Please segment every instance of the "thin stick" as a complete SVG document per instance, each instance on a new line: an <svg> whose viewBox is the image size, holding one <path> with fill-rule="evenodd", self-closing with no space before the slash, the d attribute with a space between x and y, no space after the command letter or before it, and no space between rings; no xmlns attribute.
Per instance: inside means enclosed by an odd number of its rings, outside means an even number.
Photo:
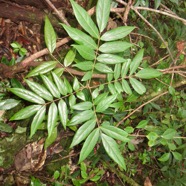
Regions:
<svg viewBox="0 0 186 186"><path fill-rule="evenodd" d="M166 69L161 70L161 72L164 72L169 71L175 69L181 69L186 68L186 65L179 65L181 66L176 66L170 67Z"/></svg>
<svg viewBox="0 0 186 186"><path fill-rule="evenodd" d="M29 66L29 64L35 60L36 59L44 55L49 53L48 49L46 48L42 50L36 53L35 53L24 60L20 63L17 63L17 64L22 67L20 68L25 68ZM86 73L76 70L75 70L69 67L68 67L64 68L65 73L66 72L69 72L73 74L74 75L82 76ZM69 37L67 37L63 39L56 43L56 48L57 48L67 43L71 40ZM95 78L105 79L106 77L106 75L104 74L93 74L92 77ZM18 70L17 65L15 65L14 68Z"/></svg>
<svg viewBox="0 0 186 186"><path fill-rule="evenodd" d="M151 67L158 65L158 64L169 56L170 55L168 55L164 56L164 57L160 59L156 62L151 65Z"/></svg>
<svg viewBox="0 0 186 186"><path fill-rule="evenodd" d="M142 16L135 7L131 6L131 8L143 21L153 29L162 41L166 47L168 52L169 52L170 58L171 56L172 61L174 61L173 55L172 54L168 46L167 45L167 44L161 35L155 27ZM124 5L125 6L127 6L127 3L122 1L123 0L115 0L118 2Z"/></svg>
<svg viewBox="0 0 186 186"><path fill-rule="evenodd" d="M129 14L132 3L132 0L129 0L126 7L123 17L123 23L126 24L127 23L128 15Z"/></svg>
<svg viewBox="0 0 186 186"><path fill-rule="evenodd" d="M161 94L155 97L141 105L135 109L129 114L120 121L118 122L116 126L117 126L117 127L121 124L132 115L140 109L149 103L150 103L160 97L168 93L168 91L164 92Z"/></svg>
<svg viewBox="0 0 186 186"><path fill-rule="evenodd" d="M50 1L51 0L45 0L45 1L49 6L57 15L60 20L67 25L70 26L70 25L65 17L63 10L61 8L60 13L56 8Z"/></svg>
<svg viewBox="0 0 186 186"><path fill-rule="evenodd" d="M156 33L162 41L166 47L168 52L169 52L170 58L171 56L172 61L174 61L174 60L173 56L167 44L161 35L155 27L142 16L138 11L134 9L134 10L136 13L137 15L138 13L138 16L152 28Z"/></svg>
<svg viewBox="0 0 186 186"><path fill-rule="evenodd" d="M48 49L46 48L42 50L33 54L24 60L19 64L22 64L20 65L24 67L28 66L28 64L32 61L33 61L38 58L44 55L49 53ZM67 43L71 40L69 37L67 37L63 39L56 43L56 48L57 48Z"/></svg>
<svg viewBox="0 0 186 186"><path fill-rule="evenodd" d="M145 10L157 13L165 15L173 18L179 20L183 22L183 24L185 24L186 26L186 20L174 14L169 13L164 11L154 9L146 7L137 7L134 9L141 10Z"/></svg>
<svg viewBox="0 0 186 186"><path fill-rule="evenodd" d="M185 25L186 23L186 19L184 19L178 16L173 12L170 10L169 11L170 13L163 11L150 8L146 7L137 7L131 6L131 9L134 10L134 9L137 10L145 10L161 14L168 16L183 22ZM122 12L122 8L118 8L118 11L117 8L113 8L113 12ZM123 0L115 0L118 2L124 5L125 6L127 6L127 3L122 1ZM161 4L161 7L162 5L165 9L164 5ZM111 10L112 12L112 9Z"/></svg>

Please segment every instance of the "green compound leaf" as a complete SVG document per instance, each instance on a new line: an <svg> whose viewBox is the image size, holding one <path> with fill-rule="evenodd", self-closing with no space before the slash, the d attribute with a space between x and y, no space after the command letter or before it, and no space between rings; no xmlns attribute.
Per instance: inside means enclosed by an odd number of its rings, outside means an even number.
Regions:
<svg viewBox="0 0 186 186"><path fill-rule="evenodd" d="M18 42L14 42L10 44L12 48L17 49L21 48L21 44L17 43Z"/></svg>
<svg viewBox="0 0 186 186"><path fill-rule="evenodd" d="M109 92L105 92L105 93L100 94L95 98L94 103L95 105L99 104L99 102L107 97L108 93Z"/></svg>
<svg viewBox="0 0 186 186"><path fill-rule="evenodd" d="M96 7L96 18L97 22L100 32L102 32L105 28L108 22L110 11L111 1L109 0L98 0Z"/></svg>
<svg viewBox="0 0 186 186"><path fill-rule="evenodd" d="M121 63L119 63L115 65L114 70L114 79L116 80L120 77L121 73Z"/></svg>
<svg viewBox="0 0 186 186"><path fill-rule="evenodd" d="M71 107L76 104L76 98L72 93L69 97L69 106Z"/></svg>
<svg viewBox="0 0 186 186"><path fill-rule="evenodd" d="M88 135L88 136L84 143L80 153L79 162L77 163L81 163L84 159L88 158L87 157L91 152L94 148L99 138L99 128L98 128L94 130Z"/></svg>
<svg viewBox="0 0 186 186"><path fill-rule="evenodd" d="M47 76L43 75L41 75L41 77L45 85L52 95L57 98L60 98L60 93L56 86Z"/></svg>
<svg viewBox="0 0 186 186"><path fill-rule="evenodd" d="M130 65L131 61L131 59L127 59L127 61L126 62L122 64L121 73L122 78L125 78L129 70Z"/></svg>
<svg viewBox="0 0 186 186"><path fill-rule="evenodd" d="M80 100L86 101L86 96L84 92L80 91L79 90L76 94L77 98L82 99Z"/></svg>
<svg viewBox="0 0 186 186"><path fill-rule="evenodd" d="M56 35L52 25L51 25L50 21L46 15L45 19L44 32L45 43L50 53L53 53L54 49L55 51L56 45Z"/></svg>
<svg viewBox="0 0 186 186"><path fill-rule="evenodd" d="M52 72L51 72L54 82L57 87L59 91L62 95L66 95L68 92L67 93L67 88L65 83L60 76L61 75L58 76L54 71Z"/></svg>
<svg viewBox="0 0 186 186"><path fill-rule="evenodd" d="M129 95L125 102L127 103L136 102L139 96L135 94L131 93L133 94Z"/></svg>
<svg viewBox="0 0 186 186"><path fill-rule="evenodd" d="M160 136L163 138L169 140L169 139L173 139L177 133L178 132L174 129L168 128L170 129L168 129Z"/></svg>
<svg viewBox="0 0 186 186"><path fill-rule="evenodd" d="M169 94L172 94L170 95L175 96L175 92L176 92L175 88L171 86L169 86L168 91L169 89Z"/></svg>
<svg viewBox="0 0 186 186"><path fill-rule="evenodd" d="M88 176L87 171L87 165L83 162L81 162L80 167L81 171L81 175L83 179L87 179ZM85 181L84 180L81 182L79 183L84 183Z"/></svg>
<svg viewBox="0 0 186 186"><path fill-rule="evenodd" d="M139 72L134 75L137 77L143 79L147 79L156 78L162 75L162 72L159 71L155 69L149 68L145 68L147 69L143 69L139 71Z"/></svg>
<svg viewBox="0 0 186 186"><path fill-rule="evenodd" d="M117 94L117 92L115 86L111 83L109 83L108 86L108 88L111 94L113 95Z"/></svg>
<svg viewBox="0 0 186 186"><path fill-rule="evenodd" d="M162 162L168 161L170 156L170 153L164 153L158 160Z"/></svg>
<svg viewBox="0 0 186 186"><path fill-rule="evenodd" d="M115 140L108 136L102 133L101 136L102 142L105 150L111 159L112 159L121 167L125 170L126 170L126 167L125 162L123 156L122 156L117 143L116 144Z"/></svg>
<svg viewBox="0 0 186 186"><path fill-rule="evenodd" d="M71 148L76 145L82 142L90 133L95 127L96 123L96 121L97 120L94 119L90 120L85 123L79 128L75 134L75 135L71 144L70 147Z"/></svg>
<svg viewBox="0 0 186 186"><path fill-rule="evenodd" d="M99 72L106 73L113 73L113 70L111 68L104 64L100 63L96 63L95 65L95 69L99 71Z"/></svg>
<svg viewBox="0 0 186 186"><path fill-rule="evenodd" d="M83 45L72 45L79 53L84 59L89 60L94 60L95 56L95 54L94 50L87 46Z"/></svg>
<svg viewBox="0 0 186 186"><path fill-rule="evenodd" d="M17 96L27 101L39 104L45 104L45 101L40 97L34 93L28 90L19 88L10 88L9 90Z"/></svg>
<svg viewBox="0 0 186 186"><path fill-rule="evenodd" d="M125 107L124 106L124 102L123 101L120 101L116 102L110 105L110 107L114 108L116 112L117 111L120 109L121 110L122 108L122 111Z"/></svg>
<svg viewBox="0 0 186 186"><path fill-rule="evenodd" d="M145 93L146 91L146 89L144 85L139 81L133 78L129 78L130 83L133 88L137 93L141 95Z"/></svg>
<svg viewBox="0 0 186 186"><path fill-rule="evenodd" d="M11 78L10 81L12 88L24 88L24 87L20 81L19 80L15 78ZM10 66L11 66L11 65L10 64Z"/></svg>
<svg viewBox="0 0 186 186"><path fill-rule="evenodd" d="M72 91L72 87L68 80L64 77L64 84L67 90L67 93L72 93L73 89Z"/></svg>
<svg viewBox="0 0 186 186"><path fill-rule="evenodd" d="M85 81L90 80L92 77L93 72L91 71L87 71L84 75L82 79L80 80Z"/></svg>
<svg viewBox="0 0 186 186"><path fill-rule="evenodd" d="M122 86L121 86L120 82L116 81L118 82L115 82L114 85L115 89L118 93L119 95L122 91L123 92Z"/></svg>
<svg viewBox="0 0 186 186"><path fill-rule="evenodd" d="M148 120L143 120L141 121L140 121L136 127L136 128L140 128L144 129L147 125L149 122Z"/></svg>
<svg viewBox="0 0 186 186"><path fill-rule="evenodd" d="M68 110L67 105L65 101L61 99L58 104L58 108L60 120L64 128L65 130L66 128L66 127L68 120Z"/></svg>
<svg viewBox="0 0 186 186"><path fill-rule="evenodd" d="M44 147L46 150L48 146L49 147L56 139L57 137L57 128L56 126L53 130L51 135L50 136L46 136L48 137L46 138Z"/></svg>
<svg viewBox="0 0 186 186"><path fill-rule="evenodd" d="M172 152L173 155L176 160L181 161L183 157L181 156L183 155L177 152Z"/></svg>
<svg viewBox="0 0 186 186"><path fill-rule="evenodd" d="M136 73L136 71L140 64L143 58L144 49L140 49L142 50L139 50L137 54L135 56L130 65L130 75L132 75L135 71Z"/></svg>
<svg viewBox="0 0 186 186"><path fill-rule="evenodd" d="M53 131L57 124L58 109L57 108L56 104L53 102L50 106L48 112L47 125L48 137L49 137L51 136Z"/></svg>
<svg viewBox="0 0 186 186"><path fill-rule="evenodd" d="M125 126L125 131L130 134L134 132L134 128L131 126L127 126L126 128Z"/></svg>
<svg viewBox="0 0 186 186"><path fill-rule="evenodd" d="M154 141L159 137L157 133L153 132L151 132L146 136L150 141Z"/></svg>
<svg viewBox="0 0 186 186"><path fill-rule="evenodd" d="M107 76L107 81L110 82L113 80L114 75L112 73L108 73Z"/></svg>
<svg viewBox="0 0 186 186"><path fill-rule="evenodd" d="M80 89L80 84L77 78L75 76L73 83L73 90L77 91L78 90Z"/></svg>
<svg viewBox="0 0 186 186"><path fill-rule="evenodd" d="M132 93L132 91L127 81L123 79L122 81L122 85L123 91L127 94L131 95Z"/></svg>
<svg viewBox="0 0 186 186"><path fill-rule="evenodd" d="M92 106L92 102L86 101L87 102L82 102L74 105L70 108L77 110L86 110L91 109L93 105Z"/></svg>
<svg viewBox="0 0 186 186"><path fill-rule="evenodd" d="M121 129L114 126L108 125L102 125L100 128L105 134L117 140L119 140L124 142L128 142L131 140L127 138L128 134L127 132Z"/></svg>
<svg viewBox="0 0 186 186"><path fill-rule="evenodd" d="M49 62L45 62L35 68L31 71L29 73L26 77L26 78L36 76L41 74L45 74L45 73L49 72L54 69L57 63L56 61L47 61Z"/></svg>
<svg viewBox="0 0 186 186"><path fill-rule="evenodd" d="M13 108L19 104L20 102L20 101L13 99L8 99L4 100L1 100L0 103L0 110L8 110Z"/></svg>
<svg viewBox="0 0 186 186"><path fill-rule="evenodd" d="M124 51L134 45L132 44L127 42L119 41L116 41L112 42L106 42L99 47L99 51L103 52L104 53L115 53L124 52Z"/></svg>
<svg viewBox="0 0 186 186"><path fill-rule="evenodd" d="M46 100L51 101L53 100L53 97L50 93L46 88L39 84L29 80L25 80L28 85L33 92L34 92L39 96Z"/></svg>
<svg viewBox="0 0 186 186"><path fill-rule="evenodd" d="M70 49L66 55L64 59L64 66L67 67L71 65L74 60L76 55L76 51L72 49Z"/></svg>
<svg viewBox="0 0 186 186"><path fill-rule="evenodd" d="M55 83L59 91L62 95L67 95L67 86L66 88L65 84L60 77L59 77L53 72L51 72Z"/></svg>
<svg viewBox="0 0 186 186"><path fill-rule="evenodd" d="M90 119L95 117L95 113L91 110L87 110L82 112L81 112L77 114L73 117L68 125L68 126L72 126L75 125L80 124L88 120L90 120Z"/></svg>
<svg viewBox="0 0 186 186"><path fill-rule="evenodd" d="M154 132L150 132L146 137L149 139L148 143L149 147L151 147L155 145L156 143L157 138L159 138L158 134Z"/></svg>
<svg viewBox="0 0 186 186"><path fill-rule="evenodd" d="M42 106L40 105L30 105L32 106L28 106L22 109L13 115L10 119L11 120L19 120L26 119L30 117L36 113Z"/></svg>
<svg viewBox="0 0 186 186"><path fill-rule="evenodd" d="M155 1L154 2L154 8L157 9L158 9L159 5L160 7L161 1L162 0L157 0Z"/></svg>
<svg viewBox="0 0 186 186"><path fill-rule="evenodd" d="M53 74L54 72L58 77L62 76L63 72L64 72L64 68L56 68L53 70Z"/></svg>
<svg viewBox="0 0 186 186"><path fill-rule="evenodd" d="M80 70L87 71L92 70L93 66L93 62L91 61L85 61L83 62L78 63L72 66L75 67L76 67L80 69Z"/></svg>
<svg viewBox="0 0 186 186"><path fill-rule="evenodd" d="M92 98L94 99L98 97L99 93L99 89L97 87L92 93Z"/></svg>
<svg viewBox="0 0 186 186"><path fill-rule="evenodd" d="M112 102L113 104L113 102L117 97L117 93L116 95L112 95L107 97L100 101L96 107L96 112L102 112L106 110L110 105Z"/></svg>
<svg viewBox="0 0 186 186"><path fill-rule="evenodd" d="M70 0L72 6L74 11L75 16L80 25L82 26L84 30L90 34L92 36L97 39L99 38L99 32L95 24L92 20L91 18L85 10L86 9L84 9L75 2L72 0Z"/></svg>
<svg viewBox="0 0 186 186"><path fill-rule="evenodd" d="M95 49L97 48L97 45L93 39L89 36L80 30L75 28L73 28L64 24L61 24L71 38L77 43L81 45L89 46L90 48Z"/></svg>
<svg viewBox="0 0 186 186"><path fill-rule="evenodd" d="M32 137L36 132L39 126L43 121L45 117L46 111L46 106L44 106L40 108L37 112L32 121L31 126L30 134L30 138L32 138Z"/></svg>
<svg viewBox="0 0 186 186"><path fill-rule="evenodd" d="M177 149L175 148L177 148L175 144L171 142L165 142L168 146L169 150L173 151ZM162 138L162 140L163 140L163 139ZM165 141L166 141L166 140L165 139Z"/></svg>
<svg viewBox="0 0 186 186"><path fill-rule="evenodd" d="M127 60L122 57L116 55L110 54L102 54L98 56L97 59L99 62L107 64L116 64L126 62Z"/></svg>
<svg viewBox="0 0 186 186"><path fill-rule="evenodd" d="M122 39L129 34L130 34L135 27L129 26L121 26L123 27L118 27L114 29L108 31L101 36L101 40L106 41L116 41L114 40Z"/></svg>

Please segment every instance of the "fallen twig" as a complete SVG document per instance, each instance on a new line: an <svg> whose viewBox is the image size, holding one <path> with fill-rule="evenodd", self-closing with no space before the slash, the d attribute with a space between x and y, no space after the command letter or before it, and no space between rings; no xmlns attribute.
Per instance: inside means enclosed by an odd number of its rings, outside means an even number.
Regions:
<svg viewBox="0 0 186 186"><path fill-rule="evenodd" d="M144 103L135 109L129 114L120 121L118 122L116 126L117 126L117 127L121 124L127 119L131 116L136 112L149 103L150 103L155 100L164 95L168 93L168 91L164 92L160 94L148 101Z"/></svg>
<svg viewBox="0 0 186 186"><path fill-rule="evenodd" d="M123 23L126 24L127 23L128 15L130 11L130 9L132 5L132 0L129 0L126 7L123 17Z"/></svg>
<svg viewBox="0 0 186 186"><path fill-rule="evenodd" d="M161 35L156 28L139 13L138 9L134 8L136 7L131 6L131 8L144 22L154 30L163 43L166 47L170 57L171 57L172 61L174 61L173 55L172 54L167 44ZM116 0L117 2L123 4L125 6L127 6L127 3L122 1L123 0Z"/></svg>
<svg viewBox="0 0 186 186"><path fill-rule="evenodd" d="M57 15L60 20L67 25L70 26L70 25L65 17L63 10L61 8L60 13L56 8L53 4L52 4L50 0L45 0L45 1L49 6L53 11L54 9L54 11Z"/></svg>

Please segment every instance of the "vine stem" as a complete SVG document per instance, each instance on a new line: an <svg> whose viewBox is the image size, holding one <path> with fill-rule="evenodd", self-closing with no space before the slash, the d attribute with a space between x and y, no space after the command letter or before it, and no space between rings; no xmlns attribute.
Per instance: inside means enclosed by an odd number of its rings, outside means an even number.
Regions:
<svg viewBox="0 0 186 186"><path fill-rule="evenodd" d="M129 114L120 121L118 122L116 126L117 126L117 127L121 124L132 115L140 109L149 103L150 103L160 97L167 94L169 92L167 91L165 92L164 92L159 95L144 103L135 109Z"/></svg>

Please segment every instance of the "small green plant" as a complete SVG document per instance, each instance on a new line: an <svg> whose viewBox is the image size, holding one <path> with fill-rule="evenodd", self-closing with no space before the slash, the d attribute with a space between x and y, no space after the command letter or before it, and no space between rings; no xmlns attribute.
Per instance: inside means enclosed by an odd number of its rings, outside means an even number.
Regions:
<svg viewBox="0 0 186 186"><path fill-rule="evenodd" d="M4 56L2 57L0 62L8 66L12 66L16 64L18 62L22 61L25 56L26 56L27 52L27 51L26 49L22 47L22 45L17 42L14 42L10 44L13 49L13 51L15 54L19 54L18 55L16 58L14 57L11 58L11 60L8 60L7 57Z"/></svg>
<svg viewBox="0 0 186 186"><path fill-rule="evenodd" d="M26 49L22 47L22 45L17 42L13 42L12 44L11 42L11 47L13 48L13 52L16 53L17 53L22 57L24 57L26 55L27 51Z"/></svg>
<svg viewBox="0 0 186 186"><path fill-rule="evenodd" d="M46 184L44 184L38 179L34 177L31 177L31 181L30 186L46 186Z"/></svg>
<svg viewBox="0 0 186 186"><path fill-rule="evenodd" d="M70 170L68 166L63 166L61 167L61 171L56 170L53 175L54 181L53 185L58 186L65 184L72 184L76 186L80 186L85 183L89 181L95 182L95 183L100 180L100 179L103 175L105 172L105 171L99 168L92 168L91 166L89 171L89 166L82 162L80 165L80 169L79 167L73 174L70 174Z"/></svg>
<svg viewBox="0 0 186 186"><path fill-rule="evenodd" d="M125 143L131 141L128 137L129 133L124 129L117 127L114 117L117 111L122 111L124 107L123 93L131 95L134 91L141 95L145 93L146 89L140 80L158 77L162 74L160 71L150 68L143 69L138 71L138 68L142 60L144 49L140 49L133 59L126 59L122 57L123 53L133 45L123 40L135 27L129 26L124 26L105 32L103 32L107 24L110 10L110 0L98 1L96 12L97 27L85 10L72 0L71 1L75 16L79 23L87 33L63 24L62 25L69 35L76 43L71 46L78 52L77 56L71 51L72 58L67 57L64 66L71 65L81 70L84 74L80 82L79 78L73 77L72 83L64 77L62 80L58 74L57 70L53 70L58 62L54 61L46 62L32 70L26 77L25 81L31 90L19 88L9 88L10 91L19 97L34 104L26 107L11 117L10 120L16 120L25 119L35 115L32 122L31 127L30 138L34 135L42 122L47 122L48 136L44 147L48 147L57 137L57 127L60 122L64 128L68 127L76 131L75 135L71 144L71 148L85 140L80 154L79 163L81 163L90 153L94 148L97 143L102 143L107 154L122 168L126 171L126 167L124 159L115 140L119 140ZM56 46L56 35L50 22L47 17L45 20L45 41L48 49L52 53ZM95 73L99 73L104 75L104 82L96 86L91 86ZM40 84L27 79L35 76L40 76L41 80ZM82 127L77 127L80 123ZM67 56L71 55L68 52Z"/></svg>
<svg viewBox="0 0 186 186"><path fill-rule="evenodd" d="M58 126L60 123L66 131L67 127L75 132L70 148L79 144L83 144L79 158L79 164L84 161L98 144L100 145L112 160L118 164L121 169L125 170L127 169L122 149L126 147L134 151L134 146L131 142L131 138L130 134L134 131L134 127L128 126L129 122L123 122L123 118L125 117L127 110L125 106L147 92L144 80L148 82L151 78L157 78L162 75L162 71L148 67L143 68L139 66L143 60L144 50L142 47L134 56L124 57L126 53L130 53L130 49L133 45L126 40L126 37L136 28L132 26L123 26L107 31L105 29L108 21L110 10L110 0L98 0L96 8L96 25L84 9L72 0L70 0L76 18L78 22L85 31L62 24L61 24L71 38L75 42L67 54L61 68L56 68L58 61L47 61L29 72L25 79L29 88L9 88L9 91L26 101L32 104L22 109L11 117L10 120L20 120L33 117L30 132L30 139L36 132L41 124L45 123L48 133L45 144L45 149L54 142L57 136ZM148 145L151 147L160 144L164 144L169 145L170 152L165 153L159 160L167 160L172 154L175 159L181 160L179 153L174 149L170 149L169 141L174 142L179 135L175 128L168 127L156 132L155 127L153 131L149 130L145 128L148 123L148 119L140 122L137 127L147 131ZM44 33L46 46L52 55L56 47L56 34L47 16L45 22ZM68 70L69 79L62 75L65 68L70 66L79 70L82 78L76 77ZM98 83L95 83L95 78L99 78ZM83 179L90 179L89 174L88 176ZM121 140L122 146L117 142Z"/></svg>

